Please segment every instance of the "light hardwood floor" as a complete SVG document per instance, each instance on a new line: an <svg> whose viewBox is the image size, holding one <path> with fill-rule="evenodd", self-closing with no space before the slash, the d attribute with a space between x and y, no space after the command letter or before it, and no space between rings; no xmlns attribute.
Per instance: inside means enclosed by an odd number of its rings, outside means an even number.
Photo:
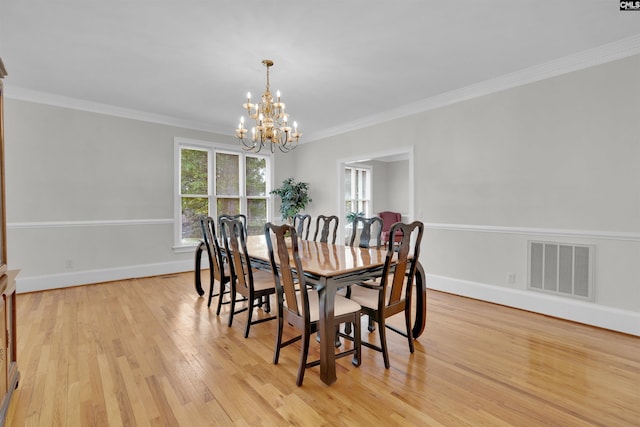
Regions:
<svg viewBox="0 0 640 427"><path fill-rule="evenodd" d="M391 369L384 370L381 354L363 347L362 367L355 368L347 357L338 361L338 381L329 388L320 381L317 367L307 370L302 388L295 385L300 346L294 345L282 350L279 365L272 365L275 322L253 325L249 339L243 339L245 312L237 317L229 329L225 308L219 318L194 291L192 273L122 281L18 295L18 360L21 378L9 410L6 426L203 426L228 425L253 426L307 425L348 426L372 425L517 426L640 426L640 338L634 337L429 290L427 330L416 342L416 352L411 356L405 339L390 331ZM312 342L311 357L317 357L317 344Z"/></svg>

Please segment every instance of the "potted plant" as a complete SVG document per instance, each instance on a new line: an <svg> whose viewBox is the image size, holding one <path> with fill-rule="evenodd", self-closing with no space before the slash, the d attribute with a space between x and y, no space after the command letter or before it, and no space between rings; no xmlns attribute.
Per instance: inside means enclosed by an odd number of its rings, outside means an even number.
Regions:
<svg viewBox="0 0 640 427"><path fill-rule="evenodd" d="M358 217L362 217L364 216L364 212L352 212L354 211L347 213L346 218L348 223L353 223Z"/></svg>
<svg viewBox="0 0 640 427"><path fill-rule="evenodd" d="M269 193L279 196L281 200L280 211L283 221L291 222L293 217L307 206L312 200L309 196L309 184L304 182L296 182L292 176L283 181L281 187L274 189Z"/></svg>

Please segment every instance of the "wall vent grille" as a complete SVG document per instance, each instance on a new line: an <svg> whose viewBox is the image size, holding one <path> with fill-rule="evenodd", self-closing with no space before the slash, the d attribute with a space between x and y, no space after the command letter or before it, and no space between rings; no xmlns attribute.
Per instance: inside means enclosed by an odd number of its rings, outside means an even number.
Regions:
<svg viewBox="0 0 640 427"><path fill-rule="evenodd" d="M552 242L529 241L528 256L529 265L528 288L533 290L540 291L587 300L593 300L594 292L593 270L595 247L591 245L580 245Z"/></svg>

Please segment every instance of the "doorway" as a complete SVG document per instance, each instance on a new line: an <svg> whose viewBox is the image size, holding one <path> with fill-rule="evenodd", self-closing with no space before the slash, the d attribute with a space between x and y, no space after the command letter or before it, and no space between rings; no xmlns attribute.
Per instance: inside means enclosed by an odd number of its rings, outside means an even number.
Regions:
<svg viewBox="0 0 640 427"><path fill-rule="evenodd" d="M352 165L365 165L372 166L371 195L371 214L376 215L379 211L388 210L401 212L403 216L403 221L413 221L415 217L414 210L414 147L410 146L376 152L364 153L360 155L337 159L337 171L339 179L338 208L341 223L347 224L346 219L345 167ZM386 187L386 182L403 182L401 191L397 188L390 189ZM345 227L339 227L338 234L338 242L345 242ZM380 177L381 171L385 171L390 176ZM376 177L376 168L379 172Z"/></svg>

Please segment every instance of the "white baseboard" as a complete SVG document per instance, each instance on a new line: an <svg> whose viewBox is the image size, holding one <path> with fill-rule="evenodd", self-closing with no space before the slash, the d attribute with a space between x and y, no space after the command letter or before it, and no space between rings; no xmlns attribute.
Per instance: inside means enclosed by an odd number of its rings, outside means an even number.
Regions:
<svg viewBox="0 0 640 427"><path fill-rule="evenodd" d="M591 302L579 301L531 291L518 290L435 275L427 274L427 288L450 293L534 312L550 316L598 327L633 335L640 336L640 312L618 309L604 306Z"/></svg>
<svg viewBox="0 0 640 427"><path fill-rule="evenodd" d="M194 261L192 260L170 262L131 266L97 270L91 270L49 275L26 277L17 276L16 281L17 293L22 293L40 291L97 283L134 278L176 273L178 272L191 271L194 269ZM205 257L203 259L203 268L208 268Z"/></svg>

